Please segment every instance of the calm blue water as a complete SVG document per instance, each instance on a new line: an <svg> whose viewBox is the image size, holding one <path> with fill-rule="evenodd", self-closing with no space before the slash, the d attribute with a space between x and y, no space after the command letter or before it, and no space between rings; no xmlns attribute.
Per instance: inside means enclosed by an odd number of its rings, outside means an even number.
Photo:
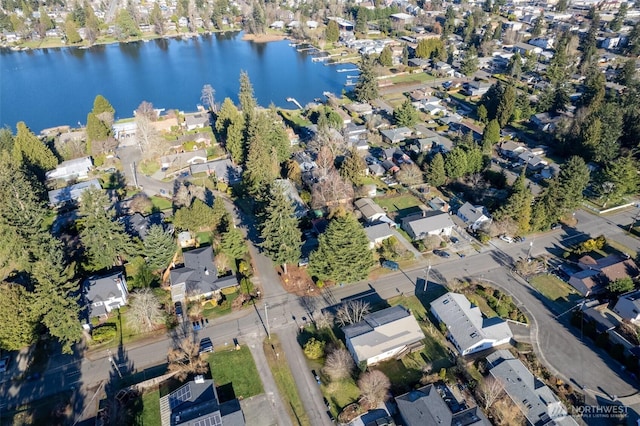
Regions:
<svg viewBox="0 0 640 426"><path fill-rule="evenodd" d="M247 70L259 104L265 106L273 102L277 106L295 108L294 104L285 101L287 97L295 97L303 106L326 91L340 94L349 73L338 73L336 68L355 68L349 65L325 66L320 62L312 62L310 56L289 46L289 40L261 44L243 41L240 34L216 35L184 40L174 39L100 46L89 49L65 48L15 52L7 50L0 51L0 125L9 124L13 129L18 121L24 121L35 132L52 126L85 124L87 113L91 110L95 96L102 93L116 109L116 117L128 118L143 100L151 102L157 108L177 109L195 112L203 84L211 84L216 92L216 101L221 103L226 96L237 102L240 70Z"/></svg>

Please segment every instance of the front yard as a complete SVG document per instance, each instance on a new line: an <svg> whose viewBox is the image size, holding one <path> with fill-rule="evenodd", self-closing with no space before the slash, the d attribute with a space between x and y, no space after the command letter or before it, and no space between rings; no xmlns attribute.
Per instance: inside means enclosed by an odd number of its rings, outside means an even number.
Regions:
<svg viewBox="0 0 640 426"><path fill-rule="evenodd" d="M564 312L574 306L581 297L579 293L568 284L553 275L546 274L542 274L531 278L528 282L554 305L558 313Z"/></svg>
<svg viewBox="0 0 640 426"><path fill-rule="evenodd" d="M245 399L260 394L264 392L261 380L251 353L248 347L245 345L238 350L230 349L218 349L209 355L209 360L211 374L216 386L219 387L231 384L236 398Z"/></svg>

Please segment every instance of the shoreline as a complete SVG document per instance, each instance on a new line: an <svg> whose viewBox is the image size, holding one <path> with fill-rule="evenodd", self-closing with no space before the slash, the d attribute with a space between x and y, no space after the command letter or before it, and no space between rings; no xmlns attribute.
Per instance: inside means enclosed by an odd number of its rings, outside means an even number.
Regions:
<svg viewBox="0 0 640 426"><path fill-rule="evenodd" d="M36 46L29 46L29 42L19 45L10 45L4 44L0 45L0 49L5 49L14 52L24 52L51 49L74 48L83 50L103 46L154 41L161 39L185 39L198 38L204 36L212 36L218 34L234 33L238 34L244 32L241 30L225 30L223 31L208 31L200 33L180 33L160 35L154 34L146 34L141 37L124 41L110 40L99 41L92 44L80 43L72 45L63 44L61 39L57 42L48 44L51 40L42 40L40 44ZM263 34L257 35L244 33L241 40L256 43L266 43L286 40L290 38L285 34Z"/></svg>

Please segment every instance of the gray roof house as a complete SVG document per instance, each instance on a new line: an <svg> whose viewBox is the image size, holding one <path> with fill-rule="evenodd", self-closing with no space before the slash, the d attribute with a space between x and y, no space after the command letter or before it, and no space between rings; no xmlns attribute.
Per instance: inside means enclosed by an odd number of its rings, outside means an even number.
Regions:
<svg viewBox="0 0 640 426"><path fill-rule="evenodd" d="M240 182L242 173L241 167L237 166L229 159L224 159L201 163L190 164L190 171L192 175L200 173L205 173L208 175L215 175L218 181L233 184Z"/></svg>
<svg viewBox="0 0 640 426"><path fill-rule="evenodd" d="M78 201L84 191L91 188L102 189L99 179L93 179L91 180L82 182L59 189L50 191L48 193L49 202L51 206L57 206L72 202Z"/></svg>
<svg viewBox="0 0 640 426"><path fill-rule="evenodd" d="M92 169L93 165L91 157L84 157L65 161L61 163L53 170L46 172L46 179L49 180L62 179L66 181L73 179L86 179L90 170Z"/></svg>
<svg viewBox="0 0 640 426"><path fill-rule="evenodd" d="M95 317L103 317L113 310L126 305L128 297L128 293L127 284L123 272L116 272L111 274L103 276L93 276L88 278L83 282L82 291L82 300L87 310L86 314L88 319Z"/></svg>
<svg viewBox="0 0 640 426"><path fill-rule="evenodd" d="M214 263L213 251L211 246L206 246L191 250L183 253L184 261L184 266L170 270L171 292L173 302L182 301L186 299L195 300L203 298L209 298L219 293L222 289L239 285L237 279L234 275L217 278L217 269Z"/></svg>
<svg viewBox="0 0 640 426"><path fill-rule="evenodd" d="M164 215L162 212L158 212L145 216L139 213L123 216L119 220L125 225L125 231L130 235L144 240L150 228L155 225L160 226L166 231L173 232L173 226L164 222Z"/></svg>
<svg viewBox="0 0 640 426"><path fill-rule="evenodd" d="M403 230L405 230L413 240L419 240L431 235L443 235L450 236L454 225L454 224L448 213L436 211L437 212L426 212L420 213L403 218L401 226Z"/></svg>
<svg viewBox="0 0 640 426"><path fill-rule="evenodd" d="M307 214L309 210L306 204L302 199L296 187L292 181L288 179L276 179L275 183L281 186L286 196L294 208L294 212L295 216L299 219L303 217Z"/></svg>
<svg viewBox="0 0 640 426"><path fill-rule="evenodd" d="M575 420L567 414L566 409L551 390L532 374L523 363L506 350L499 350L486 357L490 367L489 373L504 385L505 392L522 412L531 426L577 426Z"/></svg>
<svg viewBox="0 0 640 426"><path fill-rule="evenodd" d="M220 404L216 389L213 380L197 376L194 380L188 382L174 391L160 398L160 414L162 426L245 426L245 419L239 401L235 399Z"/></svg>
<svg viewBox="0 0 640 426"><path fill-rule="evenodd" d="M405 426L441 425L446 426L491 426L490 422L477 406L464 409L455 399L448 388L444 386L428 385L398 396L395 400ZM441 395L441 391L445 396Z"/></svg>
<svg viewBox="0 0 640 426"><path fill-rule="evenodd" d="M474 206L468 202L465 202L458 210L456 214L465 224L469 228L475 231L479 229L483 224L491 222L491 217L486 207L482 206Z"/></svg>
<svg viewBox="0 0 640 426"><path fill-rule="evenodd" d="M625 319L640 325L640 290L629 293L620 296L613 310L624 319Z"/></svg>
<svg viewBox="0 0 640 426"><path fill-rule="evenodd" d="M363 321L343 327L347 348L352 355L356 363L366 362L368 366L393 357L422 346L422 341L425 337L414 316L404 307L398 305L366 315Z"/></svg>
<svg viewBox="0 0 640 426"><path fill-rule="evenodd" d="M366 234L369 241L369 248L372 249L379 245L385 240L395 235L389 223L379 222L363 228Z"/></svg>
<svg viewBox="0 0 640 426"><path fill-rule="evenodd" d="M400 127L398 128L381 130L382 137L390 143L398 143L402 141L411 136L412 130L406 127Z"/></svg>
<svg viewBox="0 0 640 426"><path fill-rule="evenodd" d="M358 211L362 214L362 218L369 222L374 222L379 220L383 217L386 216L386 212L377 204L370 198L360 198L354 202L354 205Z"/></svg>
<svg viewBox="0 0 640 426"><path fill-rule="evenodd" d="M485 318L478 307L472 304L464 295L450 292L432 302L430 310L439 321L447 326L447 337L463 356L504 344L510 342L513 335L505 321L497 317L493 318Z"/></svg>
<svg viewBox="0 0 640 426"><path fill-rule="evenodd" d="M185 119L184 124L187 130L194 130L199 128L203 128L210 125L210 118L208 113L196 113L194 114L185 115Z"/></svg>

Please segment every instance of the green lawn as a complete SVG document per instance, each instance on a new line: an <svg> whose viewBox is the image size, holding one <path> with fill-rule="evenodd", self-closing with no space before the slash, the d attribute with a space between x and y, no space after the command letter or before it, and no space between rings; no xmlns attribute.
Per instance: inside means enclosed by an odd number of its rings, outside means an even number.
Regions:
<svg viewBox="0 0 640 426"><path fill-rule="evenodd" d="M390 81L395 84L412 83L421 83L435 80L433 79L435 78L428 74L423 72L418 72L420 73L405 74L389 78L384 81Z"/></svg>
<svg viewBox="0 0 640 426"><path fill-rule="evenodd" d="M271 333L271 339L265 339L263 345L263 349L273 376L288 412L294 424L301 426L311 425L310 421L306 414L305 409L298 393L292 373L289 367L277 335ZM309 374L307 371L303 374ZM303 372L296 372L300 374Z"/></svg>
<svg viewBox="0 0 640 426"><path fill-rule="evenodd" d="M151 198L152 205L155 210L163 211L171 209L173 205L171 201L171 200L168 199L163 197L153 196Z"/></svg>
<svg viewBox="0 0 640 426"><path fill-rule="evenodd" d="M260 377L248 346L241 346L240 350L222 350L210 354L209 358L210 370L216 386L220 387L231 383L236 397L241 398L248 398L260 394L264 392Z"/></svg>
<svg viewBox="0 0 640 426"><path fill-rule="evenodd" d="M402 218L414 213L420 212L419 206L423 205L417 198L410 194L403 194L401 195L397 195L386 197L378 197L375 199L376 203L386 210L390 217L397 221Z"/></svg>
<svg viewBox="0 0 640 426"><path fill-rule="evenodd" d="M321 390L324 396L330 404L330 408L335 417L337 416L343 408L352 403L357 402L360 395L360 391L353 379L349 379L338 382L333 382L321 385Z"/></svg>
<svg viewBox="0 0 640 426"><path fill-rule="evenodd" d="M203 309L202 315L206 318L210 319L219 317L227 314L232 311L232 304L234 300L239 296L238 292L236 292L231 294L225 295L225 300L220 305L216 306L212 306L211 304L207 304Z"/></svg>
<svg viewBox="0 0 640 426"><path fill-rule="evenodd" d="M488 318L492 318L498 316L498 315L487 303L486 299L477 294L467 294L466 297L474 304L479 307L480 311Z"/></svg>
<svg viewBox="0 0 640 426"><path fill-rule="evenodd" d="M212 233L209 231L205 231L203 232L199 232L196 234L196 238L200 245L206 245L211 244Z"/></svg>
<svg viewBox="0 0 640 426"><path fill-rule="evenodd" d="M160 425L161 422L160 417L160 408L159 404L160 392L157 388L156 390L146 393L142 397L142 414L136 424L140 426L153 426Z"/></svg>
<svg viewBox="0 0 640 426"><path fill-rule="evenodd" d="M535 288L544 296L555 304L561 312L575 305L580 298L580 294L576 291L568 284L553 275L543 274L531 278L529 282Z"/></svg>

